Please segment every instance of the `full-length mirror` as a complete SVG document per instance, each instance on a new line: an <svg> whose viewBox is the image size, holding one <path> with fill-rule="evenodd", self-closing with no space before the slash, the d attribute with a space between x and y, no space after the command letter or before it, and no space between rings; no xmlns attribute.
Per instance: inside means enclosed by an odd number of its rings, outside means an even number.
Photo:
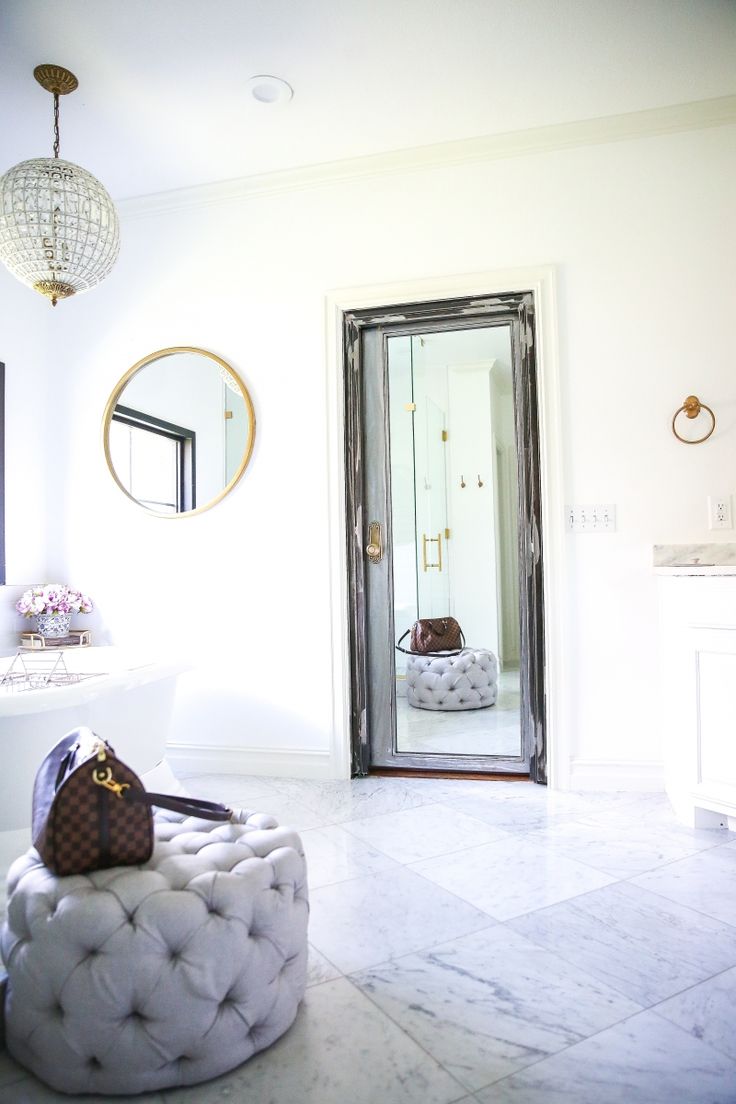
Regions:
<svg viewBox="0 0 736 1104"><path fill-rule="evenodd" d="M215 354L194 347L177 347L154 352L135 364L121 379L108 400L104 418L104 450L109 469L121 489L142 507L159 516L178 517L201 512L216 504L240 479L252 454L255 432L255 417L250 395L234 369Z"/></svg>
<svg viewBox="0 0 736 1104"><path fill-rule="evenodd" d="M437 682L438 692L420 701L408 689L407 655L396 651L396 751L456 756L479 755L519 757L521 753L519 673L520 651L518 562L517 469L510 326L499 326L390 337L387 346L389 404L394 620L397 639L419 618L440 618L453 614L462 626L469 650L479 657L492 657L498 682L484 698L470 693L468 702L444 702L444 690L456 685L459 671L426 675L421 683ZM484 673L479 666L468 676L474 687L483 684Z"/></svg>

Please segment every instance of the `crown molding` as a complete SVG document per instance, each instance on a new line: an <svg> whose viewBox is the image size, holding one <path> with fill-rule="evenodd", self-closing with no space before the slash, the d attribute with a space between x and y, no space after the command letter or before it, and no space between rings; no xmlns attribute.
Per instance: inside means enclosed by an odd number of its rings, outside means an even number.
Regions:
<svg viewBox="0 0 736 1104"><path fill-rule="evenodd" d="M717 98L622 114L416 147L249 176L120 200L116 204L122 218L129 219L193 208L224 204L281 192L331 185L373 177L462 164L495 160L721 126L736 123L736 95Z"/></svg>

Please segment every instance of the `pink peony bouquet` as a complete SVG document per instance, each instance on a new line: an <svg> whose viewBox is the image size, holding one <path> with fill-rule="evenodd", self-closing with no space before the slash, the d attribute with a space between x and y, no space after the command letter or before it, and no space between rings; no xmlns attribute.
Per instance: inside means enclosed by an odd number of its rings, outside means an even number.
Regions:
<svg viewBox="0 0 736 1104"><path fill-rule="evenodd" d="M27 589L15 605L16 611L28 618L42 614L69 614L74 612L85 613L92 612L93 604L90 598L78 591L61 584L47 584Z"/></svg>

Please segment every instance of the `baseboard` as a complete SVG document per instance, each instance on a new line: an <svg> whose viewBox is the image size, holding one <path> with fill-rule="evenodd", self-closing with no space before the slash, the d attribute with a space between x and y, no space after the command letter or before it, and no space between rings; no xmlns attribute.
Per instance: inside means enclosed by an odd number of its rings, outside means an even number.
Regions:
<svg viewBox="0 0 736 1104"><path fill-rule="evenodd" d="M664 767L662 762L656 761L585 759L572 759L570 765L570 790L625 791L653 792L664 790Z"/></svg>
<svg viewBox="0 0 736 1104"><path fill-rule="evenodd" d="M339 777L334 768L329 752L282 748L241 748L168 743L166 750L166 759L176 773L177 768L183 771L220 774L231 773L259 776L271 776L322 779L330 779Z"/></svg>

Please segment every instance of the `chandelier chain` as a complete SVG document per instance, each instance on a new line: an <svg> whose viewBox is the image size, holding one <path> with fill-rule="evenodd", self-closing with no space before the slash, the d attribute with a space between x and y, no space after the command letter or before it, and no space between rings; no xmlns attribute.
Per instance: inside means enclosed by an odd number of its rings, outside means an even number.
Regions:
<svg viewBox="0 0 736 1104"><path fill-rule="evenodd" d="M54 153L54 157L58 159L60 155L60 144L59 121L59 94L54 92L54 135L55 137L53 149Z"/></svg>

